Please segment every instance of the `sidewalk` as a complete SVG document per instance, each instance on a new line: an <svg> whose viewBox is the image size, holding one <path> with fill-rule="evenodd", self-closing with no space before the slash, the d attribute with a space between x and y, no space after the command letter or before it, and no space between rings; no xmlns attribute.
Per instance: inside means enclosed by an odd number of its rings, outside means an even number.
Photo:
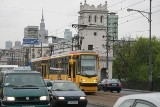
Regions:
<svg viewBox="0 0 160 107"><path fill-rule="evenodd" d="M129 89L121 89L127 91L140 92L146 93L155 92L155 91L142 90Z"/></svg>

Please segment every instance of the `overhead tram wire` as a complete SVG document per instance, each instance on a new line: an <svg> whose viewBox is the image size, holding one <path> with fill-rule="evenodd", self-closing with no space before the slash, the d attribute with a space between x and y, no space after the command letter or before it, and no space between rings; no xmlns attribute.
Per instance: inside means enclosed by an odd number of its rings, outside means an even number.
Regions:
<svg viewBox="0 0 160 107"><path fill-rule="evenodd" d="M123 10L129 7L131 7L141 3L147 0L142 0L138 2L125 7L119 10L115 11L116 12L122 11ZM113 7L119 4L121 4L125 1L127 0L122 0L124 1L121 1L110 6L108 6L108 8L111 7ZM137 13L132 13L132 14L120 17L119 19L125 18L131 16L135 14L139 14ZM159 7L160 5L156 5L158 6L151 7L154 8ZM146 10L148 10L147 8Z"/></svg>
<svg viewBox="0 0 160 107"><path fill-rule="evenodd" d="M118 12L128 8L134 6L143 2L147 0L144 0L137 2L133 4L120 9L114 12L117 13L118 13Z"/></svg>
<svg viewBox="0 0 160 107"><path fill-rule="evenodd" d="M125 16L119 17L119 19L125 18L139 13L136 12ZM159 7L160 5L155 5L157 6L152 7L152 9L155 8ZM145 11L150 9L144 9L146 10L142 10Z"/></svg>
<svg viewBox="0 0 160 107"><path fill-rule="evenodd" d="M55 32L56 32L61 29L68 26L72 26L70 24L79 20L77 19L73 21L68 24L65 25L59 28L52 31L50 31L50 33Z"/></svg>
<svg viewBox="0 0 160 107"><path fill-rule="evenodd" d="M131 5L125 7L120 10L115 11L118 12L128 8L129 7L134 6L143 2L147 0L142 0L138 2ZM123 22L117 25L121 25L132 21L136 20L140 18L141 18L143 17L139 17L132 19L125 22ZM121 1L110 6L108 7L113 7L119 4L123 4L121 3L127 0L122 0L124 1ZM120 17L120 19L123 18L134 15L134 14L138 14L139 13L135 13L122 17ZM60 28L56 30L54 31L56 31L63 28L64 27L68 26L68 23L67 25ZM152 14L155 13L159 12L160 10L153 12L152 13ZM158 5L156 6L151 8L155 8L160 6L160 5ZM63 32L59 32L58 34L62 33ZM146 10L148 10L147 8ZM86 18L87 18L87 17L86 16ZM76 21L77 21L77 20L76 19ZM53 31L52 30L52 32L53 32ZM57 33L56 32L56 34L57 34Z"/></svg>
<svg viewBox="0 0 160 107"><path fill-rule="evenodd" d="M160 12L160 10L158 10L154 12L151 14L156 13Z"/></svg>
<svg viewBox="0 0 160 107"><path fill-rule="evenodd" d="M119 24L117 25L120 25L133 21L143 17L145 16L139 16L139 17L129 20L126 21ZM160 10L153 12L151 13L154 14L160 12Z"/></svg>
<svg viewBox="0 0 160 107"><path fill-rule="evenodd" d="M135 20L143 17L144 16L139 16L139 17L126 21L119 24L117 25L121 25ZM52 32L56 31L55 32L67 26L71 26L68 24L64 26L63 26L60 28L56 30L52 31ZM134 13L123 17L120 18L124 18L138 13ZM62 31L60 32L54 34L60 34L64 32L65 31ZM156 5L158 6L154 6L153 8L159 7L160 5ZM125 7L126 8L131 6L132 5ZM158 11L156 11L156 13L160 11L159 9ZM78 20L76 20L72 22L70 23L72 23L76 21ZM152 14L155 13L155 12L152 12ZM146 0L142 0L144 1ZM138 3L140 3L139 1ZM147 8L146 10L148 10ZM141 2L142 2L142 1L141 0ZM137 4L137 3L136 2L136 4ZM87 18L87 17L86 16L86 18Z"/></svg>
<svg viewBox="0 0 160 107"><path fill-rule="evenodd" d="M110 6L108 6L108 8L113 7L119 4L121 4L125 1L127 0L123 0Z"/></svg>
<svg viewBox="0 0 160 107"><path fill-rule="evenodd" d="M5 7L13 8L16 9L25 10L32 11L41 12L41 10L37 9L33 9L20 7L10 6L0 4L0 6ZM44 11L44 12L58 14L62 14L72 16L78 16L74 14L59 13L61 12L57 13L59 12L48 11Z"/></svg>
<svg viewBox="0 0 160 107"><path fill-rule="evenodd" d="M128 6L116 11L117 12L121 11L129 7L136 5L145 1L147 0L143 0L141 1L140 1L129 6ZM34 11L38 11L40 10L35 10L31 9L21 8L12 6L8 6L0 5L1 6L15 8L25 10ZM119 5L117 4L121 4L127 0L123 0L110 6L107 7L109 8ZM69 26L68 23L67 25L60 27L60 28L53 31L50 32L56 32L61 29L67 26ZM53 12L45 11L46 12L52 13ZM78 20L76 20L72 22L70 23L72 23L76 21ZM61 13L59 13L59 14L63 14ZM132 15L127 15L130 16ZM125 17L127 17L126 15ZM127 20L127 22L128 22L128 21ZM58 13L57 13L57 14L58 14Z"/></svg>

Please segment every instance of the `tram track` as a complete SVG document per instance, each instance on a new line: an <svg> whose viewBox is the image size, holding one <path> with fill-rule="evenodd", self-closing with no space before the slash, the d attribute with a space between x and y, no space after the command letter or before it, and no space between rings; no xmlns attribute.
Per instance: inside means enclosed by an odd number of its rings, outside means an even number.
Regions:
<svg viewBox="0 0 160 107"><path fill-rule="evenodd" d="M87 95L88 103L101 106L104 107L113 107L114 103L116 102L119 97L124 96L124 94L118 93L112 92L114 93L108 92L99 91L93 95Z"/></svg>

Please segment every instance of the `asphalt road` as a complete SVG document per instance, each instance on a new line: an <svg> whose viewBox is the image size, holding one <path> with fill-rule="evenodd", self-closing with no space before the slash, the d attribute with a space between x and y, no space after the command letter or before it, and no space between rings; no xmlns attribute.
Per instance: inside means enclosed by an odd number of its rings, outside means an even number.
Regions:
<svg viewBox="0 0 160 107"><path fill-rule="evenodd" d="M113 107L114 103L116 102L119 97L132 94L146 93L150 91L135 90L125 89L121 89L123 90L119 93L115 92L112 93L108 91L108 92L99 91L94 95L87 95L88 103L87 107Z"/></svg>
<svg viewBox="0 0 160 107"><path fill-rule="evenodd" d="M87 107L109 107L111 106L106 106L96 105L88 104Z"/></svg>

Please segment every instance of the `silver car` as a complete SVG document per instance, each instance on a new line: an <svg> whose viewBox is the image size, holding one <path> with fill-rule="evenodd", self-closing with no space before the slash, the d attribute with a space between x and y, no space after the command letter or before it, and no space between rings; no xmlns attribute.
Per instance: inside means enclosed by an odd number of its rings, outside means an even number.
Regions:
<svg viewBox="0 0 160 107"><path fill-rule="evenodd" d="M160 92L157 92L153 93L147 93L139 94L127 95L119 98L113 107L160 107Z"/></svg>

